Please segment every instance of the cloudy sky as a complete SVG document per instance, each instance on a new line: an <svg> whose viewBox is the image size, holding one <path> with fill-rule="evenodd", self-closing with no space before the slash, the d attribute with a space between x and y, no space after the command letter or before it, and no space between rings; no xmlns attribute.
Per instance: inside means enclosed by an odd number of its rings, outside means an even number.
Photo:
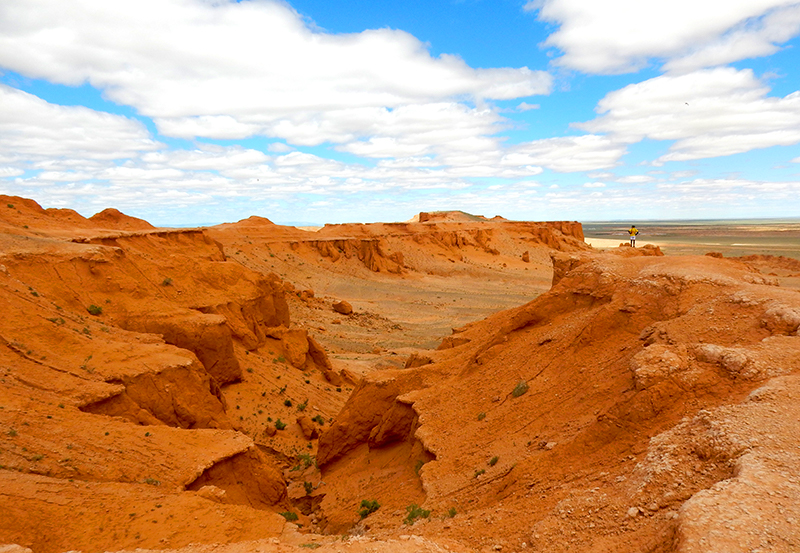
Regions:
<svg viewBox="0 0 800 553"><path fill-rule="evenodd" d="M33 198L45 207L69 207L89 216L109 206L164 226L214 224L259 215L280 223L402 221L421 211L454 210L521 220L622 220L799 217L800 211L800 0L388 0L69 0L7 0L0 2L0 193Z"/></svg>

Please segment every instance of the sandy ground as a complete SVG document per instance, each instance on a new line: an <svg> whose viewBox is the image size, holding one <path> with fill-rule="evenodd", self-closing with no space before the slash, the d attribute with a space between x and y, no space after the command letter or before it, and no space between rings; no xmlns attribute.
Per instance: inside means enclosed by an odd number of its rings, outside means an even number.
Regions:
<svg viewBox="0 0 800 553"><path fill-rule="evenodd" d="M629 242L616 239L596 238L585 238L585 243L586 243L596 249L601 250L606 250L616 248L620 246L620 244L626 244ZM639 247L649 245L661 247L666 245L665 243L651 240L645 240L641 239L636 241L636 246Z"/></svg>

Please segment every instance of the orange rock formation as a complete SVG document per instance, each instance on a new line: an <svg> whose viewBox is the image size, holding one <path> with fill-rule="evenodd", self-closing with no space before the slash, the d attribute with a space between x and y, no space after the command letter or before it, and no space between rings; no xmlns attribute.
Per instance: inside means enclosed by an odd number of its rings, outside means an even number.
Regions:
<svg viewBox="0 0 800 553"><path fill-rule="evenodd" d="M154 550L290 552L319 547L321 551L786 551L798 550L800 409L800 297L796 289L777 285L797 270L793 260L772 258L670 257L651 247L596 253L584 244L580 224L514 222L453 212L423 214L408 224L328 225L316 232L284 227L259 217L206 229L159 229L110 209L87 219L70 210L45 210L30 200L3 195L0 211L0 542L40 552ZM428 335L450 321L453 334ZM348 314L334 312L335 305L349 304Z"/></svg>

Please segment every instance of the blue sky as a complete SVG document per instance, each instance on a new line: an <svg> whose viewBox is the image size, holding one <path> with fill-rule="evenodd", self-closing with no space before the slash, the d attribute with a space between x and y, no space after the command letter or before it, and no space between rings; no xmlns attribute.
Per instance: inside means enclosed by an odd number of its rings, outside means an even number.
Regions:
<svg viewBox="0 0 800 553"><path fill-rule="evenodd" d="M124 0L28 0L0 3L0 193L33 198L45 207L73 208L87 217L109 206L162 226L214 224L259 215L280 223L405 221L420 211L453 210L520 220L624 220L800 217L800 1L792 0L546 0L328 1Z"/></svg>

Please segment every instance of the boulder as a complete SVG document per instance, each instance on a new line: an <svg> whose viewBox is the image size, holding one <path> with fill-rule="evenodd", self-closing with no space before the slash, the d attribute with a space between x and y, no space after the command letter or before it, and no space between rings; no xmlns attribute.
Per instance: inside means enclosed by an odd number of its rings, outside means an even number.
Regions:
<svg viewBox="0 0 800 553"><path fill-rule="evenodd" d="M300 427L303 434L306 439L309 440L319 437L319 433L318 429L312 420L308 415L303 414L297 417L296 421Z"/></svg>
<svg viewBox="0 0 800 553"><path fill-rule="evenodd" d="M351 304L349 302L342 300L343 301L334 302L332 307L335 312L345 315L349 315L353 313L353 309Z"/></svg>

